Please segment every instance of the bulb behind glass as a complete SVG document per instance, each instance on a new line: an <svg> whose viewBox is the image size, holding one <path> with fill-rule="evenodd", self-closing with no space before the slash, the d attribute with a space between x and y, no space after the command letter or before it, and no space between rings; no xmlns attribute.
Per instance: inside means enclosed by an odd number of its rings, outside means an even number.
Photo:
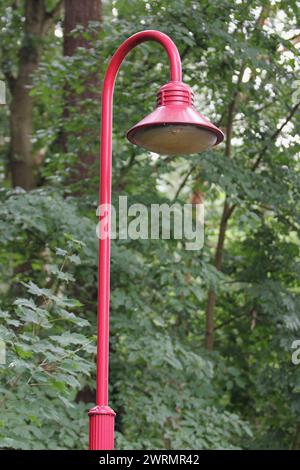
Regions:
<svg viewBox="0 0 300 470"><path fill-rule="evenodd" d="M185 154L199 153L213 146L217 140L217 136L212 132L198 126L186 124L166 124L164 125L158 125L135 128L128 136L129 140L135 144L150 151L160 154L171 156Z"/></svg>

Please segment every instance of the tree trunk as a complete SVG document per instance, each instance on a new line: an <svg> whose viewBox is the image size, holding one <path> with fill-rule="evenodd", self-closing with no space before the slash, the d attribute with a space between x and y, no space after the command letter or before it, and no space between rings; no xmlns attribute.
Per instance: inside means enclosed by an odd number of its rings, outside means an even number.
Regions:
<svg viewBox="0 0 300 470"><path fill-rule="evenodd" d="M214 262L215 268L219 271L221 270L223 255L226 233L228 220L234 210L234 206L230 207L226 195L224 203L223 211L219 227L218 241L216 249ZM212 350L214 346L214 314L217 297L215 292L212 288L209 290L206 311L206 321L205 344L206 349ZM226 130L226 136L225 153L228 158L231 158L231 144L233 125L233 120L238 96L238 86L236 90L236 91L230 104L229 103ZM244 66L242 65L239 76L238 85L240 84L244 70Z"/></svg>
<svg viewBox="0 0 300 470"><path fill-rule="evenodd" d="M30 81L27 72L30 67L32 73L36 68L28 66L26 72L22 66L22 78L18 77L14 86L10 108L10 163L12 182L13 187L21 187L28 191L35 187L34 162L32 156L32 147L31 143L32 127L32 100L28 93L26 86L30 85Z"/></svg>
<svg viewBox="0 0 300 470"><path fill-rule="evenodd" d="M242 78L245 70L246 65L244 61L241 66L236 88L231 101L229 104L228 109L226 127L226 136L225 155L230 159L232 155L232 145L231 145L233 126L233 122L240 91L240 86L242 82ZM229 206L228 202L228 198L226 195L224 203L223 211L219 227L218 241L215 256L215 266L218 271L220 271L222 266L222 262L225 240L228 221L235 209L236 205ZM210 289L209 291L206 309L206 323L205 346L208 350L212 350L214 346L214 313L217 297L213 289ZM266 20L269 11L268 7L263 7L256 22L256 27L262 27ZM257 161L251 171L255 171L266 148L264 148L261 155L259 155ZM296 105L292 111L291 116L296 112L298 105ZM275 137L281 132L282 128L279 128L274 135Z"/></svg>
<svg viewBox="0 0 300 470"><path fill-rule="evenodd" d="M81 35L74 36L70 33L78 26L82 26L85 30L88 26L90 21L101 22L102 14L101 0L86 0L82 3L77 0L64 0L65 13L64 20L64 46L63 48L64 56L73 56L76 52L76 48L81 47L87 49L92 48L91 40L85 38ZM100 89L99 72L88 74L88 76L83 83L85 91L81 95L75 94L66 86L65 93L65 100L64 119L70 118L71 113L84 114L84 100L89 99L97 100L100 110ZM97 160L98 156L79 151L77 167L77 174L72 178L72 182L81 180L87 177L89 172L90 166ZM68 133L64 128L60 139L60 143L65 152L68 150Z"/></svg>
<svg viewBox="0 0 300 470"><path fill-rule="evenodd" d="M10 115L10 148L9 152L10 168L13 187L19 186L28 191L36 186L35 163L32 148L32 124L33 102L32 98L29 94L32 83L32 76L37 69L39 62L42 49L43 40L59 11L60 3L50 12L46 12L45 0L25 0L25 7L24 39L18 55L18 73L16 78L8 72L6 75L11 94Z"/></svg>
<svg viewBox="0 0 300 470"><path fill-rule="evenodd" d="M214 290L210 288L209 292L206 310L206 327L205 346L208 350L212 350L214 345L214 312L216 301L216 294ZM225 238L227 226L228 219L230 215L230 208L226 199L225 201L219 229L218 241L216 250L214 264L216 269L219 271L221 270Z"/></svg>

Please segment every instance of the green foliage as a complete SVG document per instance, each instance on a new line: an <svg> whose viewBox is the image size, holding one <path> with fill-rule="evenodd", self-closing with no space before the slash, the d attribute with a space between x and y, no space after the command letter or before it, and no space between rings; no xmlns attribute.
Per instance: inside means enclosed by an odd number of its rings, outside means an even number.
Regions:
<svg viewBox="0 0 300 470"><path fill-rule="evenodd" d="M7 353L6 366L1 366L1 400L2 418L0 424L1 446L5 448L42 449L82 448L86 446L86 407L81 403L74 403L76 391L88 382L94 369L95 336L90 333L90 323L82 314L82 305L79 301L68 296L69 284L74 283L75 279L72 272L80 262L82 243L65 234L64 249L57 247L55 251L51 250L51 238L44 246L37 259L31 258L32 268L23 266L28 260L25 252L20 249L20 256L13 259L9 256L10 243L16 242L22 244L24 240L33 249L42 249L39 234L45 238L53 236L55 229L48 218L49 228L43 223L43 219L50 208L51 204L58 206L63 201L41 193L26 195L11 195L2 207L2 216L1 237L8 251L2 259L2 267L7 270L14 269L17 273L14 283L28 276L20 273L20 267L35 271L45 287L41 287L31 280L19 286L18 298L10 305L10 292L4 292L7 286L3 283L3 308L0 312L1 324L0 330L1 338L5 341ZM31 203L35 203L34 217L29 218ZM32 229L35 235L30 239L26 238ZM70 206L69 218L76 217ZM40 275L41 271L45 271L45 279ZM9 224L11 230L4 232ZM14 221L9 217L14 214Z"/></svg>

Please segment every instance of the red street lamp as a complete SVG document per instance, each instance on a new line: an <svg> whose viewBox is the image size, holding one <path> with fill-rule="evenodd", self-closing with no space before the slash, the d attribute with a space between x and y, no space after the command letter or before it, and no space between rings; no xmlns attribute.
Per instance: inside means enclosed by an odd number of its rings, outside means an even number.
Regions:
<svg viewBox="0 0 300 470"><path fill-rule="evenodd" d="M123 42L113 56L106 72L103 85L102 98L101 149L100 204L110 208L111 198L112 135L113 99L114 84L120 66L126 56L134 47L143 42L150 40L158 42L164 47L168 55L170 64L170 81L160 88L157 97L157 107L153 112L129 130L127 137L133 143L156 153L168 155L198 153L221 142L224 137L222 132L194 108L194 99L192 90L182 82L181 65L180 55L174 43L167 35L155 30L146 30L135 34ZM90 423L89 430L89 450L110 450L114 448L114 421L115 413L108 405L109 319L110 275L110 237L104 237L99 240L98 275L98 332L97 355L97 381L96 404L89 412Z"/></svg>

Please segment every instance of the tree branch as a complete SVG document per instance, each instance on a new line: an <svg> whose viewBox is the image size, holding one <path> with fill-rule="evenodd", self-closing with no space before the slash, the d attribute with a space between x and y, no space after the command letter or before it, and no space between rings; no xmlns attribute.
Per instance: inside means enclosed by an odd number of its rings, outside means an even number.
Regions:
<svg viewBox="0 0 300 470"><path fill-rule="evenodd" d="M195 168L195 165L192 165L192 166L189 170L179 186L173 199L173 202L177 199L181 191L184 187L188 179L192 173Z"/></svg>
<svg viewBox="0 0 300 470"><path fill-rule="evenodd" d="M258 157L254 163L251 169L253 171L255 171L259 165L264 155L264 154L268 148L269 144L275 140L280 134L284 128L293 117L298 109L300 105L299 101L291 110L290 112L281 126L269 137L268 141L264 146L260 152L259 151Z"/></svg>
<svg viewBox="0 0 300 470"><path fill-rule="evenodd" d="M50 11L49 12L45 11L44 17L43 34L46 34L49 29L52 25L55 19L59 16L62 11L63 4L63 0L59 0L59 1L54 8Z"/></svg>

